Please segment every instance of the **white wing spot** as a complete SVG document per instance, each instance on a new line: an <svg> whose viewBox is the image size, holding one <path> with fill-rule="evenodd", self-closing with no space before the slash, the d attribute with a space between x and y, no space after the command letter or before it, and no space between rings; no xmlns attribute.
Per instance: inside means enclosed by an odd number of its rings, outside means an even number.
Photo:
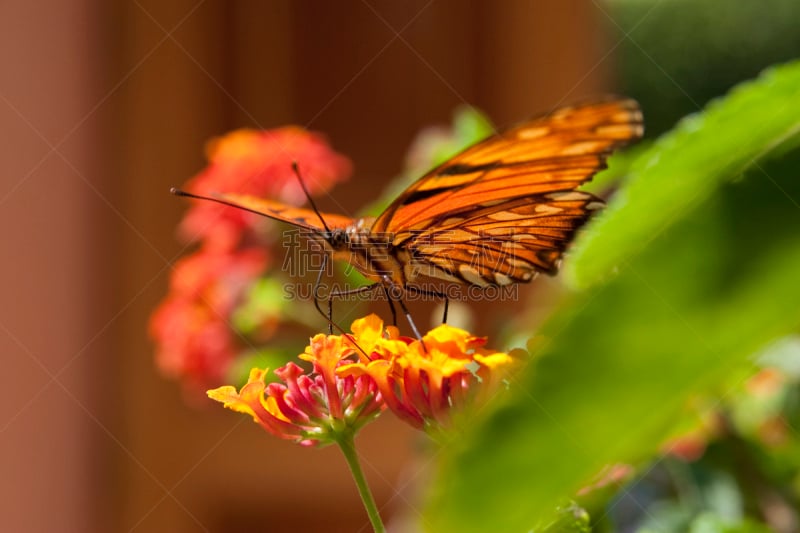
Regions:
<svg viewBox="0 0 800 533"><path fill-rule="evenodd" d="M452 248L451 246L443 245L425 245L423 246L417 246L417 249L420 253L428 255L435 255L440 252L448 250Z"/></svg>
<svg viewBox="0 0 800 533"><path fill-rule="evenodd" d="M584 207L588 210L596 210L601 209L605 206L603 202L594 201L589 203Z"/></svg>
<svg viewBox="0 0 800 533"><path fill-rule="evenodd" d="M421 275L441 279L445 281L457 283L463 283L462 279L450 274L442 268L432 263L418 262L407 263L404 268L407 280L412 281Z"/></svg>
<svg viewBox="0 0 800 533"><path fill-rule="evenodd" d="M547 198L556 201L573 201L586 200L592 197L588 194L576 191L569 191L567 192L557 192L551 193L546 195Z"/></svg>
<svg viewBox="0 0 800 533"><path fill-rule="evenodd" d="M519 244L519 243L512 240L513 241L504 241L501 246L506 249L511 249L524 250L527 248L523 245Z"/></svg>
<svg viewBox="0 0 800 533"><path fill-rule="evenodd" d="M450 243L469 242L479 238L476 234L457 228L451 228L447 229L444 229L437 233L436 240L445 243Z"/></svg>
<svg viewBox="0 0 800 533"><path fill-rule="evenodd" d="M586 141L574 143L561 150L560 153L562 155L579 155L591 153L596 153L599 143L595 141Z"/></svg>
<svg viewBox="0 0 800 533"><path fill-rule="evenodd" d="M495 280L499 285L503 286L508 285L512 283L512 279L506 275L495 271L494 276Z"/></svg>
<svg viewBox="0 0 800 533"><path fill-rule="evenodd" d="M468 265L459 265L459 272L464 279L470 283L483 287L487 286L488 284L475 268Z"/></svg>
<svg viewBox="0 0 800 533"><path fill-rule="evenodd" d="M509 221L525 219L529 218L529 215L516 213L506 210L489 214L488 218L498 221Z"/></svg>
<svg viewBox="0 0 800 533"><path fill-rule="evenodd" d="M631 126L630 124L624 123L625 124L602 125L595 128L595 132L600 135L626 139L630 137L632 132L636 133L636 128Z"/></svg>
<svg viewBox="0 0 800 533"><path fill-rule="evenodd" d="M491 228L485 231L486 234L493 236L504 236L509 235L514 233L514 228L510 227L498 227L494 228Z"/></svg>
<svg viewBox="0 0 800 533"><path fill-rule="evenodd" d="M526 140L539 138L547 135L550 131L550 127L534 127L520 130L517 134L517 138Z"/></svg>
<svg viewBox="0 0 800 533"><path fill-rule="evenodd" d="M643 118L641 111L637 109L633 110L629 110L620 112L613 114L611 118L616 122L626 123L631 122L641 122Z"/></svg>
<svg viewBox="0 0 800 533"><path fill-rule="evenodd" d="M540 204L535 206L535 212L542 214L554 214L562 212L564 209L560 208L546 204Z"/></svg>

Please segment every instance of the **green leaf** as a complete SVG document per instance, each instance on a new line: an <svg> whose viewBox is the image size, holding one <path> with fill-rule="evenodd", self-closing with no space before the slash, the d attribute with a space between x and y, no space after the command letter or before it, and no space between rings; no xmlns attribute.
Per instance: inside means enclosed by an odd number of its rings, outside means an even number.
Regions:
<svg viewBox="0 0 800 533"><path fill-rule="evenodd" d="M557 509L556 519L542 530L542 533L591 533L591 522L589 514L582 508L574 502L570 502Z"/></svg>
<svg viewBox="0 0 800 533"><path fill-rule="evenodd" d="M613 187L618 185L630 172L631 166L639 156L649 149L652 143L648 141L643 141L638 144L622 151L613 153L608 160L608 167L597 174L591 180L580 187L580 189L597 194L601 194Z"/></svg>
<svg viewBox="0 0 800 533"><path fill-rule="evenodd" d="M609 463L634 463L653 458L693 396L712 392L755 366L752 354L800 325L800 150L786 151L800 127L800 63L773 69L758 80L743 85L658 141L632 166L632 175L578 249L571 270L573 279L590 288L573 296L536 334L545 337L531 367L511 385L513 396L449 445L430 498L425 522L431 531L520 532L535 530L548 522L560 499L571 496Z"/></svg>
<svg viewBox="0 0 800 533"><path fill-rule="evenodd" d="M733 523L711 513L705 513L696 518L690 526L689 533L770 533L772 530L766 526L748 521L737 523Z"/></svg>

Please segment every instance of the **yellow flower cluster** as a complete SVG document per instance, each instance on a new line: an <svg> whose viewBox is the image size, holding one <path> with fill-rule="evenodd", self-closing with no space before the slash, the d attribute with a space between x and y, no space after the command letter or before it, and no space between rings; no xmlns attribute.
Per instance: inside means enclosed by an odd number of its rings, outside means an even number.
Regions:
<svg viewBox="0 0 800 533"><path fill-rule="evenodd" d="M253 369L247 384L238 392L231 385L208 391L209 396L231 409L249 414L270 433L308 445L326 444L335 441L339 433L356 431L387 407L399 417L419 429L446 428L451 424L452 415L491 392L514 366L517 358L509 354L485 349L486 339L444 324L433 329L420 340L402 337L396 327L386 327L375 314L354 321L351 335L316 335L299 358L312 364L314 369L308 373L292 362L274 371L280 381L266 385L265 380L266 370Z"/></svg>

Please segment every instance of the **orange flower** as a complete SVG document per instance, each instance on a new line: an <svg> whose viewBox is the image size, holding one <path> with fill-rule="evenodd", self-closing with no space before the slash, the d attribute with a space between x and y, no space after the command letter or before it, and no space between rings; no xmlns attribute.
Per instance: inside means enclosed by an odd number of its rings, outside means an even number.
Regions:
<svg viewBox="0 0 800 533"><path fill-rule="evenodd" d="M194 202L182 222L180 230L185 241L202 241L198 251L176 263L170 279L170 292L154 312L150 321L150 334L156 344L156 359L162 371L185 382L189 389L198 388L203 390L221 383L237 357L248 349L239 332L234 331L235 313L245 302L271 262L268 245L272 237L258 231L265 219L243 211L209 202ZM189 191L206 195L223 192L250 194L293 203L303 203L305 197L292 168L292 162L297 160L307 187L312 193L324 191L348 176L351 166L348 159L333 151L321 136L291 126L267 131L238 130L210 142L207 148L209 166L185 185ZM253 326L260 336L246 340L258 342L275 327L276 317L267 317L266 324Z"/></svg>
<svg viewBox="0 0 800 533"><path fill-rule="evenodd" d="M448 428L453 412L462 410L491 392L515 364L518 358L508 354L484 349L485 339L451 326L441 325L423 337L424 343L400 335L396 327L386 327L375 314L354 321L351 336L316 334L299 358L313 364L313 370L308 373L292 362L274 371L281 382L265 384L266 370L253 369L247 384L238 392L231 385L208 391L208 395L231 409L249 414L268 431L282 438L290 439L305 445L324 445L335 441L344 433L352 434L377 415L384 406L418 429Z"/></svg>
<svg viewBox="0 0 800 533"><path fill-rule="evenodd" d="M508 354L485 349L486 338L476 337L465 331L445 324L438 326L423 337L423 343L399 335L396 328L383 328L383 323L373 314L354 323L352 329L364 343L361 347L370 355L370 359L337 367L337 373L342 376L369 376L374 379L388 408L403 420L420 429L435 427L443 428L450 425L452 412L461 410L493 390L513 366L517 359Z"/></svg>
<svg viewBox="0 0 800 533"><path fill-rule="evenodd" d="M313 371L307 372L292 362L274 371L280 381L268 384L264 381L267 370L253 369L247 383L238 393L233 386L224 386L207 392L209 397L236 411L249 414L267 431L281 438L292 440L306 446L319 446L336 442L344 434L351 436L366 423L376 418L383 408L381 397L374 381L367 375L339 375L335 369L344 364L349 364L355 352L351 338L335 335L318 334L311 339L311 343L299 357L313 364Z"/></svg>
<svg viewBox="0 0 800 533"><path fill-rule="evenodd" d="M210 142L207 147L208 167L186 184L186 189L191 192L204 195L226 192L248 194L301 205L307 200L290 165L296 160L310 193L324 192L334 184L347 178L352 170L350 161L330 148L322 136L310 133L296 126L287 127L261 131L245 129L234 131ZM208 202L199 202L194 204L181 223L180 233L185 241L192 241L203 238L206 246L232 248L264 222L263 218L244 211Z"/></svg>

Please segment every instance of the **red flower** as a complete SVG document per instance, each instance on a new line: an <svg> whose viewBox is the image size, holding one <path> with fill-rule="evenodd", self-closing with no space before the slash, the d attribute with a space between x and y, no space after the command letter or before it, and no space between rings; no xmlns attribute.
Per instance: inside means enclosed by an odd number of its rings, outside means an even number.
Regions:
<svg viewBox="0 0 800 533"><path fill-rule="evenodd" d="M199 251L177 263L170 279L170 293L151 316L150 333L156 343L157 363L166 374L187 381L189 386L216 386L224 379L237 356L248 348L231 324L234 315L269 264L267 240L257 231L266 220L250 213L211 202L195 201L179 227L185 241L203 240ZM321 192L347 177L351 168L349 160L333 151L322 138L297 127L285 127L268 131L238 130L210 142L207 147L209 165L189 182L186 189L197 194L232 193L249 194L296 204L307 200L292 169L292 161L298 163L304 181L310 192ZM275 326L273 317L270 324L255 327L258 331L269 332Z"/></svg>
<svg viewBox="0 0 800 533"><path fill-rule="evenodd" d="M292 169L292 162L297 161L304 182L312 194L326 191L334 184L347 178L352 170L348 159L332 150L321 136L310 133L298 127L290 126L267 131L237 130L210 142L207 147L208 167L190 181L186 187L188 191L198 194L233 193L248 194L299 205L305 202L306 198ZM251 232L266 220L244 211L208 202L195 202L180 226L180 234L184 240L190 242L201 238L214 247L230 248L239 244L243 232Z"/></svg>
<svg viewBox="0 0 800 533"><path fill-rule="evenodd" d="M176 263L171 280L170 292L151 316L150 333L156 344L156 359L161 370L168 375L181 378L191 385L206 388L221 382L241 347L229 323L231 315L253 282L264 270L267 260L265 252L261 249L253 248L232 252L221 252L204 248Z"/></svg>

